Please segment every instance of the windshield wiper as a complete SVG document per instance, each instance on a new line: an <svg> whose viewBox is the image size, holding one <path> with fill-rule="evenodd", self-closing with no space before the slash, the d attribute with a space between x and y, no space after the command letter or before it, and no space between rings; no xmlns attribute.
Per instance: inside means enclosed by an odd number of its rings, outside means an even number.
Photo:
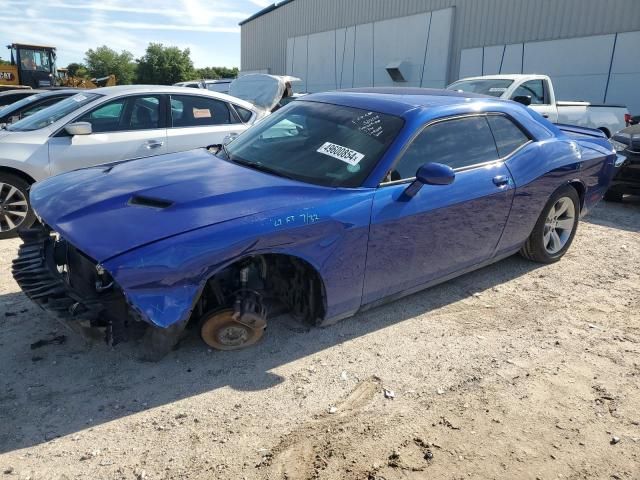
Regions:
<svg viewBox="0 0 640 480"><path fill-rule="evenodd" d="M240 165L246 166L266 173L289 179L294 180L298 180L294 177L280 171L269 167L264 165L259 162L253 162L242 160L237 159L233 159L229 156L229 160Z"/></svg>

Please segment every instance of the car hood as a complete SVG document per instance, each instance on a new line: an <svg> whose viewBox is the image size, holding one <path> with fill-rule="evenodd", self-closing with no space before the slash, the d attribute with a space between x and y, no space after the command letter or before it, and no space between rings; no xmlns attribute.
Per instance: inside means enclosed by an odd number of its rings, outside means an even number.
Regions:
<svg viewBox="0 0 640 480"><path fill-rule="evenodd" d="M0 129L0 139L5 137L9 135L11 132L5 129Z"/></svg>
<svg viewBox="0 0 640 480"><path fill-rule="evenodd" d="M83 169L56 176L35 184L30 193L31 204L40 219L90 257L100 262L140 246L192 230L268 211L327 200L333 189L303 183L267 174L220 159L203 149L165 155Z"/></svg>

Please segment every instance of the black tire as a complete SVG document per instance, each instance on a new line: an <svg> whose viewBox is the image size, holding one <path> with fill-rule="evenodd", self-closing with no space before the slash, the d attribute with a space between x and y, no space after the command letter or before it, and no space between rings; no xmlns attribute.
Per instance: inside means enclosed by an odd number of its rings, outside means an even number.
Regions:
<svg viewBox="0 0 640 480"><path fill-rule="evenodd" d="M579 222L580 202L579 195L574 187L567 185L557 190L550 198L544 208L529 237L520 251L522 256L532 261L548 264L559 261L570 247L575 236ZM574 208L574 217L573 226L564 246L556 252L552 253L548 251L544 240L546 220L551 210L561 198L568 198L573 202Z"/></svg>
<svg viewBox="0 0 640 480"><path fill-rule="evenodd" d="M619 203L623 201L623 193L609 190L605 193L604 198L605 201L614 202Z"/></svg>
<svg viewBox="0 0 640 480"><path fill-rule="evenodd" d="M12 174L0 172L0 240L10 238L17 237L18 229L30 227L35 222L35 217L29 203L29 192L30 184L22 178ZM13 215L8 213L8 204L12 199L5 198L10 191L11 187L15 187L26 201L27 203L25 210L26 214L18 223L19 216ZM17 198L14 195L13 199ZM13 229L11 225L15 226Z"/></svg>

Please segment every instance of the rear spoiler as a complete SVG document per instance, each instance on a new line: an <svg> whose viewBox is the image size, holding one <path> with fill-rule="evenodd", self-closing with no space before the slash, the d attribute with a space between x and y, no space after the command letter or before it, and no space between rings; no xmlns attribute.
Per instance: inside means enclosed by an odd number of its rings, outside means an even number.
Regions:
<svg viewBox="0 0 640 480"><path fill-rule="evenodd" d="M555 124L561 131L571 136L580 138L581 137L601 138L608 139L605 133L598 129L591 128L572 125L562 124Z"/></svg>

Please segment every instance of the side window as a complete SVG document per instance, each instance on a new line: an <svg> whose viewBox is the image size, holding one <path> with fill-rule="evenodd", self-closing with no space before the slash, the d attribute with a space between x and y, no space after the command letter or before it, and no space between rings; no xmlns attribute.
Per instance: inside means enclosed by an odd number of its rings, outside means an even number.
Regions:
<svg viewBox="0 0 640 480"><path fill-rule="evenodd" d="M155 129L159 128L159 107L160 101L158 97L133 97L127 102L131 104L127 112L130 118L127 118L129 126L128 130L136 130Z"/></svg>
<svg viewBox="0 0 640 480"><path fill-rule="evenodd" d="M76 121L91 123L93 133L101 133L120 130L119 126L124 112L125 99L121 98L102 105L87 113Z"/></svg>
<svg viewBox="0 0 640 480"><path fill-rule="evenodd" d="M244 108L236 105L234 105L234 107L240 118L242 122L247 123L251 118L253 114L254 113L249 110Z"/></svg>
<svg viewBox="0 0 640 480"><path fill-rule="evenodd" d="M443 121L428 127L414 140L396 166L394 171L390 172L385 181L392 181L410 178L414 177L419 167L428 162L435 162L445 164L456 169L492 161L498 158L495 142L485 116L477 116Z"/></svg>
<svg viewBox="0 0 640 480"><path fill-rule="evenodd" d="M545 97L545 93L544 84L543 80L531 80L524 83L517 88L512 96L513 99L517 96L526 96L531 97L531 104L534 105L546 104Z"/></svg>
<svg viewBox="0 0 640 480"><path fill-rule="evenodd" d="M231 117L229 107L225 102L215 99L198 96L178 95L172 95L171 100L171 109L172 125L175 128L231 124Z"/></svg>
<svg viewBox="0 0 640 480"><path fill-rule="evenodd" d="M529 139L521 129L505 116L501 115L489 115L487 119L492 130L500 157L505 157L529 141Z"/></svg>
<svg viewBox="0 0 640 480"><path fill-rule="evenodd" d="M136 130L155 129L159 128L159 124L160 98L156 96L132 96L117 99L106 103L87 113L76 121L91 122L93 133L100 133Z"/></svg>

